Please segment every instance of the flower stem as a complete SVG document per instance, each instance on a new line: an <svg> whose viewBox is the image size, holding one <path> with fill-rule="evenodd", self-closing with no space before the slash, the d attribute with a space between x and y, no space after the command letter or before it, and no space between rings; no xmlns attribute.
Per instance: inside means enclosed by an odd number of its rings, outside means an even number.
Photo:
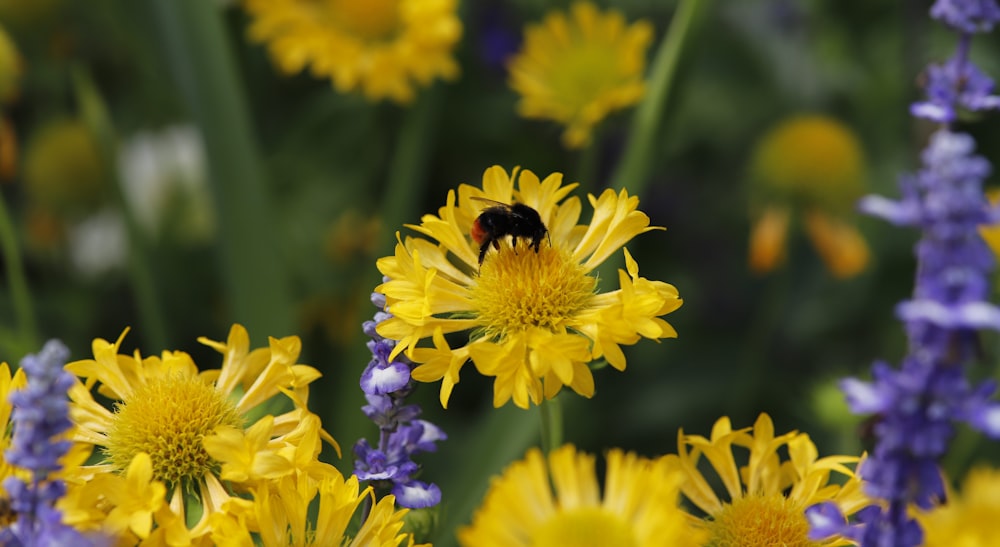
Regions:
<svg viewBox="0 0 1000 547"><path fill-rule="evenodd" d="M686 39L697 15L709 3L705 0L681 0L670 25L655 56L645 97L637 108L632 120L626 150L612 177L612 183L618 191L626 187L631 195L639 194L645 185L647 180L654 143L663 121L663 114L672 86L677 65Z"/></svg>
<svg viewBox="0 0 1000 547"><path fill-rule="evenodd" d="M421 93L415 104L411 105L402 120L390 165L383 203L380 208L385 226L399 226L417 221L420 208L420 202L427 180L426 168L434 138L434 128L442 100L442 84L437 84ZM394 236L386 238L379 256L391 255L396 243Z"/></svg>
<svg viewBox="0 0 1000 547"><path fill-rule="evenodd" d="M37 327L36 318L22 259L21 251L5 199L0 193L0 243L6 268L13 309L17 323L17 350L32 348L37 346Z"/></svg>
<svg viewBox="0 0 1000 547"><path fill-rule="evenodd" d="M543 451L547 454L561 446L563 442L563 416L561 404L557 396L551 399L544 399L539 406L541 421L541 429L542 445Z"/></svg>

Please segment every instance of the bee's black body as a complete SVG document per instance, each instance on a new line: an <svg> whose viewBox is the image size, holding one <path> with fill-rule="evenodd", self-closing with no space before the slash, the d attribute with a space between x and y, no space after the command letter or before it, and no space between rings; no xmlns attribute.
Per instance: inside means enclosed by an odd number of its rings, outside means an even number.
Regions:
<svg viewBox="0 0 1000 547"><path fill-rule="evenodd" d="M472 230L472 236L475 241L480 244L479 263L481 265L490 246L499 249L499 240L506 236L511 236L515 247L519 238L531 241L529 245L537 254L542 239L546 237L548 231L537 211L529 206L521 203L516 203L508 205L488 200L492 203L499 203L482 211L475 221Z"/></svg>

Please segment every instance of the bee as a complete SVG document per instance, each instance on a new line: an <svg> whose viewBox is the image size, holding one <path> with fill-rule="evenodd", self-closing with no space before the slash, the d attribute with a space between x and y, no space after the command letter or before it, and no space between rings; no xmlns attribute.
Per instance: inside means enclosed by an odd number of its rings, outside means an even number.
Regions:
<svg viewBox="0 0 1000 547"><path fill-rule="evenodd" d="M474 199L494 204L483 210L473 223L470 235L475 242L480 245L479 264L481 266L487 251L491 245L496 249L500 249L500 240L507 235L512 236L512 245L516 247L518 237L530 241L529 245L537 254L541 241L547 236L548 231L537 211L531 207L522 203L505 204L501 202L475 196Z"/></svg>

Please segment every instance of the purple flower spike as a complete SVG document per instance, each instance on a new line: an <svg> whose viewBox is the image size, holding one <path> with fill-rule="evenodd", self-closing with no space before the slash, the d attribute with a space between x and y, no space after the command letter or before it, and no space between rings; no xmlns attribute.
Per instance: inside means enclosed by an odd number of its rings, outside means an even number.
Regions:
<svg viewBox="0 0 1000 547"><path fill-rule="evenodd" d="M979 226L1000 220L997 208L989 206L983 194L983 180L992 172L988 160L976 155L973 137L949 129L960 109L972 111L1000 108L1000 96L993 95L993 82L969 61L971 33L989 31L1000 19L1000 11L995 0L937 0L930 13L959 32L957 52L946 63L928 68L927 99L912 106L911 114L944 124L931 138L921 157L922 170L900 179L901 197L898 201L876 196L866 197L859 205L860 210L902 226L916 226L923 234L915 249L918 264L913 296L897 305L896 315L904 323L910 346L898 369L881 360L873 365L871 382L847 378L840 383L853 413L872 414L874 448L859 470L867 493L881 502L857 513L852 526L826 505L816 505L807 511L814 539L840 534L864 547L915 547L924 541L920 525L909 515L910 506L928 508L945 498L945 487L938 463L954 437L956 423L963 422L993 438L1000 438L1000 404L990 399L997 388L993 381L971 386L964 367L976 358L978 329L1000 330L1000 309L988 301L995 258L979 234Z"/></svg>
<svg viewBox="0 0 1000 547"><path fill-rule="evenodd" d="M27 355L20 364L27 377L26 387L11 394L9 400L14 408L12 421L14 430L11 447L3 454L8 463L29 470L33 478L26 482L15 476L8 477L3 484L10 497L10 506L17 519L8 527L0 530L0 545L11 546L59 545L92 545L91 541L76 530L62 523L62 514L54 508L55 502L65 494L65 485L61 480L48 478L62 468L59 461L68 451L71 445L69 441L55 439L72 426L68 413L67 393L75 378L63 368L69 356L69 350L58 340L49 340L37 355Z"/></svg>
<svg viewBox="0 0 1000 547"><path fill-rule="evenodd" d="M375 314L374 319L363 324L363 331L372 339L368 344L372 358L361 377L360 384L368 402L361 411L380 428L378 447L372 447L366 439L359 440L354 447L355 459L355 474L361 480L373 481L377 489L383 493L392 492L400 506L412 509L430 507L440 502L441 494L438 486L413 480L421 467L411 460L413 455L436 450L436 443L447 438L442 430L428 421L417 419L421 412L420 406L404 404L405 398L414 388L410 373L413 365L403 355L388 359L397 342L381 337L376 330L377 324L393 316L384 310L386 304L384 295L373 293L371 302L381 309Z"/></svg>

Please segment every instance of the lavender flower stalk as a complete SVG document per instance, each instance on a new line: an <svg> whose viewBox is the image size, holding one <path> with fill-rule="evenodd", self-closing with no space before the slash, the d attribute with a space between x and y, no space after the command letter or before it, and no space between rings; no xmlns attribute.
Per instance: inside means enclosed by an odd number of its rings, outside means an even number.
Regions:
<svg viewBox="0 0 1000 547"><path fill-rule="evenodd" d="M27 378L27 387L10 394L10 402L14 408L12 421L14 430L11 446L3 455L10 464L30 471L31 479L27 482L13 475L4 481L4 487L10 495L11 510L17 515L16 520L8 527L0 531L0 545L13 546L60 545L90 545L89 541L76 530L62 523L60 513L53 504L65 494L65 485L61 480L48 478L60 469L59 459L66 454L71 445L70 441L55 439L72 426L68 413L67 393L74 381L73 376L62 369L69 355L68 349L58 340L50 340L37 355L28 355L20 362Z"/></svg>
<svg viewBox="0 0 1000 547"><path fill-rule="evenodd" d="M858 525L850 527L834 507L824 503L808 509L814 540L838 533L869 547L916 546L924 541L918 523L907 514L911 505L927 508L946 495L938 464L953 436L956 422L963 422L991 437L1000 437L1000 405L990 400L996 386L992 381L972 387L965 377L965 365L975 358L977 329L1000 329L1000 309L988 302L990 273L994 268L994 258L978 232L978 225L996 223L1000 217L984 200L982 183L990 172L990 162L974 154L975 142L970 135L954 132L950 126L960 111L981 111L1000 107L1000 97L993 95L993 82L970 61L969 54L972 33L989 31L1000 19L1000 9L995 0L939 0L931 7L931 15L960 33L957 51L946 63L929 67L925 100L912 105L910 114L942 124L922 154L922 170L901 180L902 199L898 202L879 197L864 198L860 209L898 225L921 227L922 236L916 248L917 268L913 297L899 304L895 312L906 328L910 347L898 370L883 362L874 363L872 382L845 379L841 386L854 413L876 415L874 450L860 470L868 494L883 501L858 513Z"/></svg>
<svg viewBox="0 0 1000 547"><path fill-rule="evenodd" d="M375 330L376 325L392 316L383 310L375 314L374 319L363 324L364 331L372 340L367 344L373 356L361 377L361 386L369 403L361 410L380 427L379 444L373 448L365 438L355 444L355 473L360 480L369 480L394 494L400 506L413 509L430 507L440 503L441 493L438 485L415 480L419 467L411 458L418 453L436 450L436 443L447 438L442 430L428 421L417 419L421 412L420 406L404 404L405 399L413 390L414 384L410 377L412 364L402 355L390 362L388 357L397 342L381 337ZM373 293L371 302L381 310L385 309L385 295Z"/></svg>

